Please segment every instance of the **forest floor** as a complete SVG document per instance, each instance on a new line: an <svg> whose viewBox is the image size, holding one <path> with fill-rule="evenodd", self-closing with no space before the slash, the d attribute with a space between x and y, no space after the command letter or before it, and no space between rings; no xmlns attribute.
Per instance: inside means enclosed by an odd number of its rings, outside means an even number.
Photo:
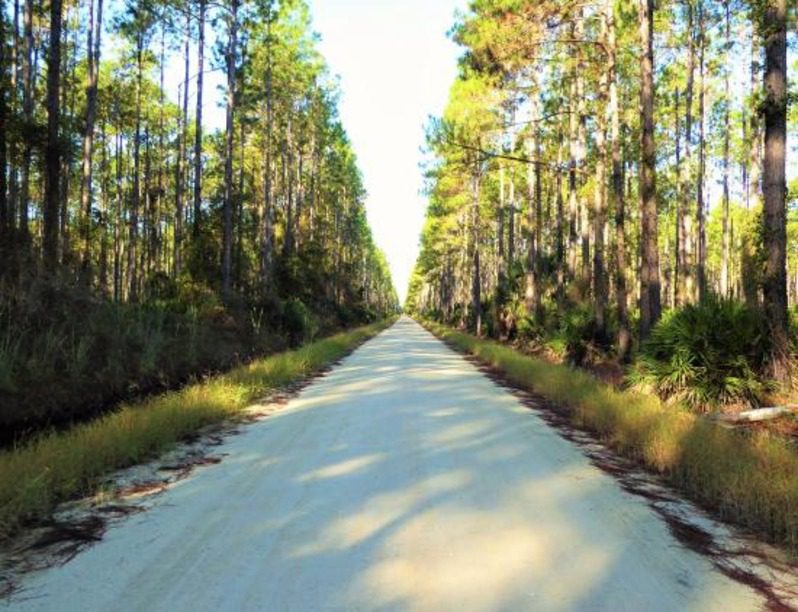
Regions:
<svg viewBox="0 0 798 612"><path fill-rule="evenodd" d="M211 459L195 462L202 466L153 490L132 489L117 504L132 508L49 568L28 572L3 605L16 610L113 609L183 610L264 608L284 610L365 609L439 610L550 609L790 609L797 604L798 577L778 552L712 519L584 434L572 430L532 399L500 385L415 323L405 317L262 419L241 427L233 437L221 432L213 442ZM92 531L88 514L74 524Z"/></svg>

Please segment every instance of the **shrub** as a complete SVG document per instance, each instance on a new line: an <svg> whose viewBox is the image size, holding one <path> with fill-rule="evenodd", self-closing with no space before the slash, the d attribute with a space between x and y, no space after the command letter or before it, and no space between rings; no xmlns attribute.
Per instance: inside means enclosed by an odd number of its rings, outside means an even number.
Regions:
<svg viewBox="0 0 798 612"><path fill-rule="evenodd" d="M596 321L593 315L593 310L587 305L582 304L567 311L560 324L560 331L565 344L565 353L569 361L575 365L581 365L587 361L590 355L596 351Z"/></svg>
<svg viewBox="0 0 798 612"><path fill-rule="evenodd" d="M303 342L312 341L319 331L319 326L318 319L300 299L294 298L286 302L284 313L284 327L289 339L289 343L293 346L297 346Z"/></svg>
<svg viewBox="0 0 798 612"><path fill-rule="evenodd" d="M668 312L652 331L650 338L643 344L639 363L629 376L633 384L651 389L664 400L683 403L694 409L716 408L723 404L740 403L757 406L768 385L762 378L767 351L766 322L759 312L733 300L711 297L699 304L690 305Z"/></svg>
<svg viewBox="0 0 798 612"><path fill-rule="evenodd" d="M183 383L189 377L232 364L239 356L252 354L254 338L247 326L231 331L214 320L214 312L221 306L208 300L206 290L197 285L188 290L196 299L181 302L172 295L166 279L156 276L150 285L151 301L140 304L118 304L93 296L84 288L41 283L0 298L0 412L1 442L13 439L17 432L91 416L124 398Z"/></svg>
<svg viewBox="0 0 798 612"><path fill-rule="evenodd" d="M540 327L532 316L525 315L518 320L516 329L517 331L517 337L521 340L530 343L537 343L544 337L544 330Z"/></svg>

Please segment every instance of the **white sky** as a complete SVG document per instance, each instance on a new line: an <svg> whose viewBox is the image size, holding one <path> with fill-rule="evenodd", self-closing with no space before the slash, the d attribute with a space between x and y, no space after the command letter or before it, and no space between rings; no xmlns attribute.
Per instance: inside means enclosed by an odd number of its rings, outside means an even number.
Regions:
<svg viewBox="0 0 798 612"><path fill-rule="evenodd" d="M423 181L419 165L424 137L424 125L429 115L439 115L443 111L451 84L456 75L457 47L445 34L453 26L455 8L465 9L466 0L311 0L314 28L322 37L320 48L333 73L340 75L342 94L340 109L342 121L352 141L368 192L367 211L376 242L386 253L400 299L404 301L408 280L418 252L418 242L427 203L420 193Z"/></svg>

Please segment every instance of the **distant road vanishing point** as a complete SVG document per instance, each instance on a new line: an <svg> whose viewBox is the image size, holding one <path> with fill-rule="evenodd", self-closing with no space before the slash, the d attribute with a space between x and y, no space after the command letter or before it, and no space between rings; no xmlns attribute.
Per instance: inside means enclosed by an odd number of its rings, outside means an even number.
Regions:
<svg viewBox="0 0 798 612"><path fill-rule="evenodd" d="M159 496L154 507L111 528L102 540L67 564L29 575L19 593L5 605L17 610L288 610L717 610L760 609L764 602L757 593L717 571L711 561L678 545L663 521L644 501L629 493L533 412L410 319L403 318L290 401L284 409L224 441L224 462L198 471Z"/></svg>

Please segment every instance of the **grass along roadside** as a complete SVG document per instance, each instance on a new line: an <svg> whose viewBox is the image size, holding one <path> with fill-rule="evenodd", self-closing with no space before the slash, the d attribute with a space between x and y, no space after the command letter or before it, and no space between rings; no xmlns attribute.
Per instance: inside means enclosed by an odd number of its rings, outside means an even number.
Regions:
<svg viewBox="0 0 798 612"><path fill-rule="evenodd" d="M151 459L202 427L236 417L251 403L271 390L303 378L340 359L360 344L389 326L394 318L334 335L294 350L273 355L236 368L227 373L190 386L136 403L124 405L114 412L63 432L44 434L16 448L0 452L0 539L11 536L25 523L45 519L60 501L96 492L102 478L115 470Z"/></svg>
<svg viewBox="0 0 798 612"><path fill-rule="evenodd" d="M615 389L586 373L565 365L553 364L522 354L511 348L430 322L424 325L441 339L504 373L509 380L568 409L574 424L598 434L613 450L637 461L648 469L661 475L703 506L711 508L721 517L750 529L796 554L798 550L798 452L787 440L764 432L748 434L726 429L684 410L664 405L658 398Z"/></svg>

